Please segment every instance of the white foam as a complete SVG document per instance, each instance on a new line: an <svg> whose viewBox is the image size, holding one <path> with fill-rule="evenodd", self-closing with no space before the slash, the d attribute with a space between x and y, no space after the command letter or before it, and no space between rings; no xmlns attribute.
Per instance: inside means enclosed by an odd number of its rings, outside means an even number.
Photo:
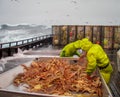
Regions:
<svg viewBox="0 0 120 97"><path fill-rule="evenodd" d="M5 64L7 63L7 59L6 61L3 57L0 61L0 71L4 71L5 69Z"/></svg>

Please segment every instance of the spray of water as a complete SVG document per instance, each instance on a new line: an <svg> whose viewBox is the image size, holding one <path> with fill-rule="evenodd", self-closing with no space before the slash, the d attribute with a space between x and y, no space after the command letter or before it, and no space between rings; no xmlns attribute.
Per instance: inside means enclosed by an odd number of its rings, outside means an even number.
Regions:
<svg viewBox="0 0 120 97"><path fill-rule="evenodd" d="M5 64L7 63L7 59L6 61L3 57L0 61L0 71L4 71L5 69Z"/></svg>

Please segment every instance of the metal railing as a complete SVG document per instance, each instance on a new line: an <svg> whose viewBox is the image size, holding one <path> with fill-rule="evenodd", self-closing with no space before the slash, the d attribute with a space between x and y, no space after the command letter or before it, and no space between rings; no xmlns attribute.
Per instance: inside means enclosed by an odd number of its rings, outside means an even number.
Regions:
<svg viewBox="0 0 120 97"><path fill-rule="evenodd" d="M22 40L9 42L5 43L0 43L0 49L13 47L14 46L18 46L30 43L37 41L39 41L47 38L52 37L52 34L48 34L50 35L45 35L31 38Z"/></svg>

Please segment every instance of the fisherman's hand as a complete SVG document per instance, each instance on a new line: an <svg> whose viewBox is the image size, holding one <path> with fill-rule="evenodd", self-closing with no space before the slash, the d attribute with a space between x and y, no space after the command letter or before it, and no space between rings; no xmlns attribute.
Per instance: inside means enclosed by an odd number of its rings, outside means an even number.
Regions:
<svg viewBox="0 0 120 97"><path fill-rule="evenodd" d="M92 77L91 76L87 74L87 76L86 76L88 80L92 80Z"/></svg>
<svg viewBox="0 0 120 97"><path fill-rule="evenodd" d="M79 61L84 64L85 62L87 65L86 60L86 52L82 52L84 53L81 53L79 57Z"/></svg>

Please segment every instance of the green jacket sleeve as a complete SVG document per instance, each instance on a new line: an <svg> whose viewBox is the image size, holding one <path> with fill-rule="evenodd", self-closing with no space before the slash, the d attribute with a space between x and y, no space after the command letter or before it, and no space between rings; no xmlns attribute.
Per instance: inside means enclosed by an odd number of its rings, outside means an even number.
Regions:
<svg viewBox="0 0 120 97"><path fill-rule="evenodd" d="M88 52L87 57L88 62L86 71L88 75L91 75L92 73L95 69L97 65L96 61L96 57L93 53L89 53Z"/></svg>
<svg viewBox="0 0 120 97"><path fill-rule="evenodd" d="M76 50L82 47L80 45L81 40L79 40L68 44L64 47L60 53L60 57L69 57L75 55L73 54L77 54Z"/></svg>

